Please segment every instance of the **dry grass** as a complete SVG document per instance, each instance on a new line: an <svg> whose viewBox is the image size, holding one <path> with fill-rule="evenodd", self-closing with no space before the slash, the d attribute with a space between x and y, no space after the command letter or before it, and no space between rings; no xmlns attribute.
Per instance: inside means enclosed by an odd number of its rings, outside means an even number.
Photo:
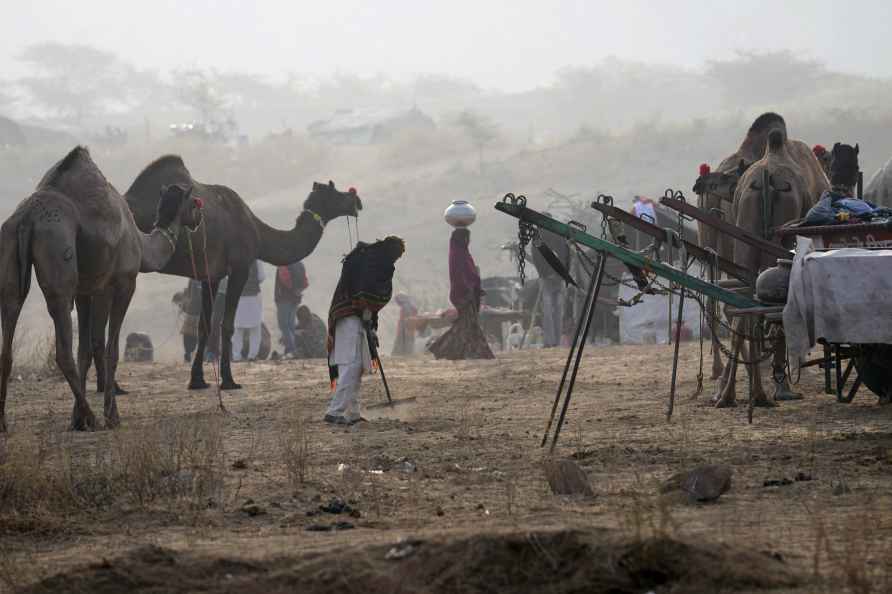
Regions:
<svg viewBox="0 0 892 594"><path fill-rule="evenodd" d="M12 344L13 363L12 378L26 380L62 379L63 377L56 362L56 353L55 336L52 330L41 333L32 333L21 327L16 334Z"/></svg>
<svg viewBox="0 0 892 594"><path fill-rule="evenodd" d="M541 433L567 351L512 353L491 362L443 362L422 358L390 359L388 379L401 396L417 396L417 406L396 418L387 415L350 429L332 428L320 419L328 389L324 367L313 363L266 363L236 368L246 389L226 396L230 416L201 414L216 409L214 394L185 391L187 369L159 364L124 366L126 385L135 395L118 399L125 425L119 430L77 435L63 431L72 405L66 385L22 382L10 404L15 423L0 459L0 477L6 477L0 501L0 541L16 543L12 555L37 568L37 578L96 559L98 551L149 545L263 560L286 551L301 554L341 544L392 543L399 538L431 538L453 533L549 530L568 526L616 531L627 544L664 538L743 547L781 557L789 568L814 580L801 593L888 591L889 530L889 411L864 396L846 407L820 395L821 376L802 375L806 400L758 413L753 426L745 424L745 410L721 411L681 399L672 424L665 423L665 372L672 351L649 346L592 348L578 381L578 393L555 456L574 458L588 475L596 497L576 498L552 495L541 471ZM734 469L733 488L715 504L696 505L659 496L658 484L670 475L700 463L726 463ZM360 518L307 516L332 497L341 497L362 513ZM696 345L684 345L680 393L694 386ZM306 532L307 525L351 521L356 529L336 534ZM815 479L779 487L763 487L764 479L792 478L803 470ZM406 457L418 465L412 474L386 464ZM243 512L243 502L250 498L266 512L256 516ZM225 456L219 440L202 437L222 430L225 436ZM370 383L367 398L380 397L380 386ZM847 482L851 491L833 492L839 482ZM90 393L91 403L97 411L102 397ZM206 510L209 497L219 508Z"/></svg>
<svg viewBox="0 0 892 594"><path fill-rule="evenodd" d="M280 448L281 458L290 487L296 491L305 485L309 478L309 472L313 451L311 436L307 429L307 420L301 416L294 416L288 424L286 429L281 433L280 442Z"/></svg>
<svg viewBox="0 0 892 594"><path fill-rule="evenodd" d="M223 444L222 419L217 415L199 415L109 433L107 446L86 453L77 447L69 434L45 433L4 438L0 452L0 533L53 533L71 528L78 515L101 509L147 508L159 502L172 509L201 510L216 507L224 501L225 458Z"/></svg>

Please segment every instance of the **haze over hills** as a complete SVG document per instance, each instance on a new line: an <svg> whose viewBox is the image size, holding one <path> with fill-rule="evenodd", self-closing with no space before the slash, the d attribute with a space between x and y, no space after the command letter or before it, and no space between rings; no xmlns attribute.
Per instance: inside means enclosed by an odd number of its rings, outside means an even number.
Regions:
<svg viewBox="0 0 892 594"><path fill-rule="evenodd" d="M533 204L546 205L549 188L583 201L603 191L625 205L633 194L661 195L667 187L689 192L700 162L716 163L736 148L753 118L767 109L785 115L791 135L810 144L860 143L862 168L868 177L892 156L892 69L878 50L889 44L873 31L889 9L882 2L861 6L864 30L845 44L818 43L831 32L836 8L808 3L809 20L770 44L764 29L732 7L726 15L704 15L682 1L671 12L632 1L623 9L564 2L551 12L496 3L475 8L483 17L504 11L505 32L490 23L484 35L477 20L435 7L423 15L403 2L386 3L376 15L352 3L302 15L300 40L287 37L275 10L252 7L234 15L229 7L203 11L201 2L191 3L180 20L141 3L129 8L87 2L86 14L102 5L105 22L118 24L89 36L84 14L73 17L71 30L48 35L60 25L46 14L53 2L27 9L20 19L22 27L0 43L5 79L0 81L0 214L5 218L54 162L76 143L85 143L109 179L123 192L144 165L163 153L181 153L196 178L236 188L261 217L279 227L290 227L314 179L358 188L366 206L359 223L363 239L395 233L406 237L409 252L398 268L398 284L431 309L447 305L447 229L441 213L453 198L472 199L480 213L471 244L484 275L514 273L500 245L517 234L514 223L491 208L505 192L526 193ZM318 249L306 260L312 283L306 299L316 311L325 311L348 240L344 223L332 224ZM150 274L142 279L126 330L162 325L175 340L175 310L166 302L184 280ZM395 40L381 35L384 16L400 14L406 19ZM374 56L392 55L411 41L417 55L369 65ZM446 44L434 21L439 14L445 32L456 18L466 25ZM27 313L48 327L39 297L30 299ZM245 25L238 43L222 42L237 24ZM726 42L714 50L703 45L723 32ZM781 20L799 5L786 3L774 13ZM470 60L473 34L478 32L478 61ZM54 24L41 34L33 26L43 21ZM161 22L164 35L146 32ZM142 18L145 30L126 26ZM876 52L856 51L871 41ZM125 33L133 43L118 43Z"/></svg>

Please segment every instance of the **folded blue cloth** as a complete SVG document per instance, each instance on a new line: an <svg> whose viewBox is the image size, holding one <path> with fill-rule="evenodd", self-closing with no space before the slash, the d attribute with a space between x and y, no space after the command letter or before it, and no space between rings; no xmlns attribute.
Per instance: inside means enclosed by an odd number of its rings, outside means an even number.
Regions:
<svg viewBox="0 0 892 594"><path fill-rule="evenodd" d="M892 210L884 207L878 207L870 202L830 191L825 191L818 202L808 212L803 224L808 226L821 225L830 225L839 223L838 214L843 212L862 220L868 221L873 219L892 216Z"/></svg>

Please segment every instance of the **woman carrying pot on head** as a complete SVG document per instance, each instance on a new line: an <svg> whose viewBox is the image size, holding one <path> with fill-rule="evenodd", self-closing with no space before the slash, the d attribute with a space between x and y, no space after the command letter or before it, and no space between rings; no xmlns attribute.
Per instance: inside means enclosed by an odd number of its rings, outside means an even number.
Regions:
<svg viewBox="0 0 892 594"><path fill-rule="evenodd" d="M438 359L493 359L494 357L481 328L479 318L480 305L483 294L480 275L469 250L470 232L467 227L476 218L473 209L469 204L456 201L446 212L447 222L458 227L452 232L449 250L450 300L458 314L450 329L438 338L428 349ZM450 210L457 206L470 208L470 212L465 214L460 210L458 216L450 216Z"/></svg>

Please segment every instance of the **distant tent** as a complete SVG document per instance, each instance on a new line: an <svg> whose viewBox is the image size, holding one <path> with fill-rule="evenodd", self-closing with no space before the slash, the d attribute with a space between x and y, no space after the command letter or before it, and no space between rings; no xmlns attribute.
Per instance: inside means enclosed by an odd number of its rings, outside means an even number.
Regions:
<svg viewBox="0 0 892 594"><path fill-rule="evenodd" d="M330 118L311 123L307 129L309 134L316 138L337 144L355 144L364 145L385 142L401 132L413 130L431 130L437 127L434 120L416 108L401 111L368 109L340 110Z"/></svg>

